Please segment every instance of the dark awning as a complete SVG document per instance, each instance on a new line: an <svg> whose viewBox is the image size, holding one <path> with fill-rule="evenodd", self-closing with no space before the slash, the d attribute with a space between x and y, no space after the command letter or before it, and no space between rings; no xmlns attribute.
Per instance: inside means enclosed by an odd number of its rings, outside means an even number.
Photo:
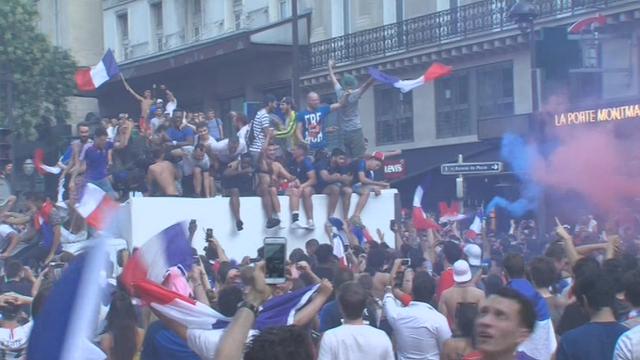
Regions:
<svg viewBox="0 0 640 360"><path fill-rule="evenodd" d="M401 156L405 161L407 172L407 176L393 182L393 186L400 186L404 183L414 181L416 177L424 176L428 172L440 168L441 164L457 162L458 155L462 155L465 162L499 161L499 157L500 139L477 142L450 145L412 149L403 151Z"/></svg>

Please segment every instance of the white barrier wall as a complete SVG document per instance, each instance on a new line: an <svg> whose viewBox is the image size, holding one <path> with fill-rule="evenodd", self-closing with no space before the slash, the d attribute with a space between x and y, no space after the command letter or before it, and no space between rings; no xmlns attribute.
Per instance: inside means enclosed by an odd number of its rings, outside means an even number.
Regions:
<svg viewBox="0 0 640 360"><path fill-rule="evenodd" d="M193 239L193 245L200 253L205 245L205 228L212 228L216 237L224 248L228 256L239 261L246 255L256 257L256 251L261 245L265 236L282 236L288 238L287 247L288 252L298 247L304 249L305 242L314 237L322 243L329 241L324 231L327 213L327 199L325 195L313 195L315 231L303 229L291 229L288 197L280 196L282 225L287 228L266 230L265 225L266 221L259 197L240 197L241 216L244 223L244 230L237 233L229 206L229 198L219 197L207 199L149 197L147 198L132 198L129 205L131 214L130 237L133 247L139 247L147 240L173 223L195 219L199 227ZM378 198L372 194L362 214L362 220L374 237L377 227L384 232L386 241L390 246L394 246L394 238L389 228L389 221L395 217L395 189L384 190ZM300 224L306 224L306 218L301 203ZM352 195L351 204L351 214L358 199L358 195ZM341 202L339 202L336 214L341 214Z"/></svg>

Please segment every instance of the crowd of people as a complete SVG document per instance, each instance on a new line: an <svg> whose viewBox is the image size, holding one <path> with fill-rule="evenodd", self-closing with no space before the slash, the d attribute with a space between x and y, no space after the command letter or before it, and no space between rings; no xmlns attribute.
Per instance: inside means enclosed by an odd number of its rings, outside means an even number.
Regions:
<svg viewBox="0 0 640 360"><path fill-rule="evenodd" d="M279 195L289 195L291 226L314 228L312 194L328 195L327 213L322 216L327 239L308 239L304 248L290 249L283 283L266 285L264 248L241 259L230 259L214 233L207 233L207 247L200 252L193 248L194 265L189 268L169 267L160 285L176 294L212 308L227 320L214 322L209 329L192 328L143 303L121 274L139 249L120 249L105 274L107 294L92 345L104 360L223 359L338 359L438 359L451 360L554 359L563 360L640 359L640 270L637 250L640 239L640 220L632 211L600 219L588 218L572 227L560 224L545 238L537 238L535 221L514 222L508 234L497 233L494 219L474 214L445 219L414 210L391 222L394 239L386 239L376 224L363 224L360 216L371 194L377 195L390 185L374 176L388 153L368 154L358 112L358 100L373 82L368 81L359 88L355 79L344 76L340 85L329 64L339 103L322 105L317 94L309 92L304 109L296 112L293 99L266 96L263 107L250 122L243 113L229 113L235 131L228 133L215 112L189 113L180 108L176 96L163 86L158 96L147 90L141 97L124 81L125 87L140 102L141 116L136 122L124 114L93 129L86 123L77 124L78 139L73 141L58 163L60 184L57 198L38 193L26 193L23 199L9 198L0 209L0 258L3 276L0 280L0 359L25 359L31 330L53 288L78 256L62 250L62 237L89 240L96 231L76 209L86 184L93 184L113 199L123 201L135 191L148 196L228 197L238 232L244 230L240 210L241 196L261 196L267 229L281 226ZM291 316L262 319L275 301L311 288L310 295L296 302ZM342 131L344 145L327 150L327 133ZM334 110L340 113L342 128L326 127L326 116ZM189 242L199 228L194 220L188 225ZM350 202L353 192L359 196L353 213ZM300 224L300 202L308 223Z"/></svg>
<svg viewBox="0 0 640 360"><path fill-rule="evenodd" d="M281 225L279 195L288 195L290 199L291 223L294 227L315 228L312 201L312 194L327 194L330 199L326 218L334 217L339 199L343 199L341 219L357 221L371 193L378 194L390 185L373 177L386 156L398 153L367 153L357 102L372 84L372 79L359 87L354 77L344 76L342 85L331 72L339 102L331 105L321 104L320 97L314 92L307 94L304 108L296 112L296 105L290 97L279 99L266 94L263 106L249 122L245 114L233 111L227 115L227 122L234 129L226 134L224 123L213 109L206 112L189 112L179 107L177 97L163 85L155 96L149 89L139 96L122 77L126 89L140 102L140 120L133 120L124 112L116 119L103 119L102 124L91 131L89 124L79 123L77 129L80 139L72 144L58 165L64 171L61 179L68 184L78 184L81 178L99 187L115 198L125 199L133 193L153 196L214 197L218 195L228 195L238 232L243 230L244 223L240 215L240 196L260 195L267 218L266 227L273 228ZM328 136L340 131L342 141L329 149ZM327 116L332 112L338 112L339 126L328 126ZM360 195L355 211L349 215L351 193ZM307 221L300 225L299 210L301 200Z"/></svg>

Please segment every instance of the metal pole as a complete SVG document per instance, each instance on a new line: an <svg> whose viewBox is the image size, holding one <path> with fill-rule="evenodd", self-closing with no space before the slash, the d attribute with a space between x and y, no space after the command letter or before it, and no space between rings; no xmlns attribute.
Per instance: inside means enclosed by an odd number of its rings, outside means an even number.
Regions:
<svg viewBox="0 0 640 360"><path fill-rule="evenodd" d="M537 63L536 40L534 20L529 23L529 42L532 90L532 109L530 123L530 130L538 143L544 142L544 128L543 124L539 123L538 115L540 107L539 90L540 88ZM545 190L541 190L538 206L536 213L537 239L539 243L545 241L547 222Z"/></svg>
<svg viewBox="0 0 640 360"><path fill-rule="evenodd" d="M299 42L298 19L298 0L292 0L291 6L292 12L292 87L291 89L292 93L292 97L296 103L296 104L300 104L300 74L299 51Z"/></svg>

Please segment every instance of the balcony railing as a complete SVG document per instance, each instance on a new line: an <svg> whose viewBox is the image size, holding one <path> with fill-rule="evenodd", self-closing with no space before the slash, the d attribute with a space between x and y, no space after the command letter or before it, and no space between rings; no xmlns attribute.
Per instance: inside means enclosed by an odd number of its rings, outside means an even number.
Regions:
<svg viewBox="0 0 640 360"><path fill-rule="evenodd" d="M507 17L509 9L517 0L485 0L409 19L403 21L311 43L303 59L303 68L308 72L325 67L329 59L333 59L338 63L348 63L369 58L396 54L408 50L441 43L455 39L462 39L470 35L511 27L514 23ZM536 0L535 2L539 7L541 17L550 17L587 9L603 8L612 3L633 2L638 0Z"/></svg>

